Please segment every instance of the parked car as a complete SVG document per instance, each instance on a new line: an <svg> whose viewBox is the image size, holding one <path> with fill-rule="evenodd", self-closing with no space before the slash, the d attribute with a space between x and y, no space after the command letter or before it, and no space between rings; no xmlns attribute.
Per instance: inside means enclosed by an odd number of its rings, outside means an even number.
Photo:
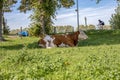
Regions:
<svg viewBox="0 0 120 80"><path fill-rule="evenodd" d="M23 32L19 32L18 35L21 36L28 36L28 32L26 31L21 31Z"/></svg>

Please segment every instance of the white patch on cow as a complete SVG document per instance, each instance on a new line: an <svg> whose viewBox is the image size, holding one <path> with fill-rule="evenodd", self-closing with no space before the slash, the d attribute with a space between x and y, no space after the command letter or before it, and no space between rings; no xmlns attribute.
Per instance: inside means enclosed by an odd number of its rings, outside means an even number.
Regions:
<svg viewBox="0 0 120 80"><path fill-rule="evenodd" d="M81 30L79 30L80 34L78 36L78 40L84 40L88 38L88 36Z"/></svg>
<svg viewBox="0 0 120 80"><path fill-rule="evenodd" d="M47 35L46 35L43 40L46 41L50 41L51 40L51 36Z"/></svg>
<svg viewBox="0 0 120 80"><path fill-rule="evenodd" d="M46 48L47 48L51 47L48 45L50 44L49 41L46 40L45 43L46 41Z"/></svg>
<svg viewBox="0 0 120 80"><path fill-rule="evenodd" d="M55 38L54 36L52 39L51 37L51 45L50 43L51 47L56 47L56 45L52 42L56 39Z"/></svg>
<svg viewBox="0 0 120 80"><path fill-rule="evenodd" d="M46 35L43 40L46 42L45 47L48 48L50 47L51 36L47 35Z"/></svg>
<svg viewBox="0 0 120 80"><path fill-rule="evenodd" d="M61 47L68 47L70 46L63 43L62 43L58 46Z"/></svg>
<svg viewBox="0 0 120 80"><path fill-rule="evenodd" d="M49 35L46 35L43 40L46 42L45 47L48 48L52 48L57 46L53 43L53 42L55 38L53 38Z"/></svg>

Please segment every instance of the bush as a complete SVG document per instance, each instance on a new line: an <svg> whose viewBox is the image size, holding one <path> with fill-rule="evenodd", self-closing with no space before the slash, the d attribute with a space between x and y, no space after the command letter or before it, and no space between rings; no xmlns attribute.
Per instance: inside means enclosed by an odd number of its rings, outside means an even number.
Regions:
<svg viewBox="0 0 120 80"><path fill-rule="evenodd" d="M42 30L41 26L37 24L35 24L31 25L31 26L28 31L29 31L29 35L32 36L39 36L41 34Z"/></svg>
<svg viewBox="0 0 120 80"><path fill-rule="evenodd" d="M5 26L3 29L3 33L6 35L8 35L10 31L10 30L9 26Z"/></svg>
<svg viewBox="0 0 120 80"><path fill-rule="evenodd" d="M110 18L110 23L113 29L120 29L120 13L119 8L120 10L120 5L118 5L117 9L115 11L116 13L112 15L111 20Z"/></svg>

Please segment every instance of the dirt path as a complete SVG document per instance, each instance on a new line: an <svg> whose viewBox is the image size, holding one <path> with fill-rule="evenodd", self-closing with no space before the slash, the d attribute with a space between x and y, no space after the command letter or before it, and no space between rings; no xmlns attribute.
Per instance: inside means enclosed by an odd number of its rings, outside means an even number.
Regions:
<svg viewBox="0 0 120 80"><path fill-rule="evenodd" d="M13 38L18 38L20 36L14 35L9 35L6 37L10 38L15 39Z"/></svg>

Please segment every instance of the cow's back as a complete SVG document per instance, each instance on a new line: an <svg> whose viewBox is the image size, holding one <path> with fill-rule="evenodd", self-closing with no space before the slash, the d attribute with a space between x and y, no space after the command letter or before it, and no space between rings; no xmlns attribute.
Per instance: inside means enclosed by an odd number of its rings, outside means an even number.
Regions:
<svg viewBox="0 0 120 80"><path fill-rule="evenodd" d="M55 38L53 42L55 44L58 46L62 44L62 43L67 45L70 46L74 46L73 42L70 38L65 35L52 35L54 36L51 36Z"/></svg>

